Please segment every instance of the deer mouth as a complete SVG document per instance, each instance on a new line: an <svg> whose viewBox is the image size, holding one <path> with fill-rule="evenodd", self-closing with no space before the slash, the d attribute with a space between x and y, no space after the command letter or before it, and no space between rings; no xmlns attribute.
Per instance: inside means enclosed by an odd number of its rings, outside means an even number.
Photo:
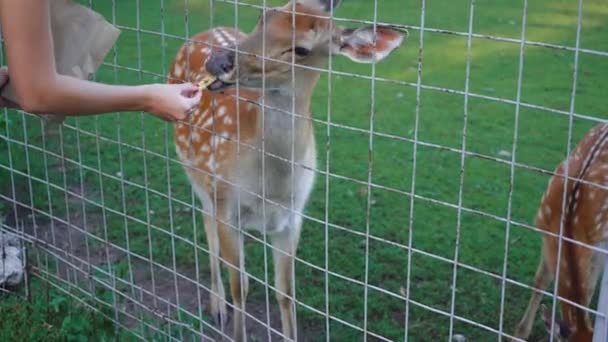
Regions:
<svg viewBox="0 0 608 342"><path fill-rule="evenodd" d="M225 89L234 84L232 83L222 81L219 77L215 81L208 86L207 87L208 90L213 91L220 91Z"/></svg>

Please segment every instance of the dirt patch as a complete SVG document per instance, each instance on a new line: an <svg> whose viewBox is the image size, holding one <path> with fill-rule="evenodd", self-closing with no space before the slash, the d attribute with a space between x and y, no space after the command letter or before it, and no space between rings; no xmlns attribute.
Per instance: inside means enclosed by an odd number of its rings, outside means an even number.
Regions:
<svg viewBox="0 0 608 342"><path fill-rule="evenodd" d="M29 261L35 272L56 282L69 284L79 288L88 295L96 295L96 289L103 288L108 289L108 279L96 271L125 261L127 257L125 252L103 241L97 241L90 235L101 236L102 223L100 214L93 215L87 210L86 221L82 210L70 210L69 217L47 219L33 215L31 209L18 205L15 211L12 203L5 203L4 208L8 208L7 224L12 227L17 227L29 239L33 241L29 246ZM222 330L209 317L208 309L210 295L208 274L199 274L199 280L193 267L180 267L175 271L140 260L132 257L131 268L133 272L128 281L117 280L110 289L115 295L117 306L131 317L123 320L122 324L135 329L142 317L153 317L160 323L184 324L177 321L179 306L182 317L188 316L186 312L197 318L201 312L206 323L203 332L213 340L221 340L220 336L224 334L230 337L232 333L232 323L230 316L222 334L217 332ZM252 297L264 298L258 294L253 292L256 286L252 286L246 308L247 315L251 317L245 320L250 341L268 341L268 335L266 303L253 301ZM280 316L277 303L271 293L270 312L271 327L276 331L281 331ZM306 341L314 340L319 333L318 327L304 326L301 322L298 330L299 340ZM82 200L75 196L67 198L73 205ZM271 331L272 341L282 340L277 333ZM46 258L53 260L53 267L45 263ZM71 191L78 194L80 189L74 187ZM201 263L209 261L202 258Z"/></svg>

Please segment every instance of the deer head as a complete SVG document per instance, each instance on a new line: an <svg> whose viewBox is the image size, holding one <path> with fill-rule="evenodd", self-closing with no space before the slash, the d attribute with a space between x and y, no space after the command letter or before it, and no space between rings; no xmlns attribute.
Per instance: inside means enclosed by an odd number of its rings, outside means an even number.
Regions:
<svg viewBox="0 0 608 342"><path fill-rule="evenodd" d="M370 63L382 60L401 44L407 36L407 31L381 26L371 26L354 29L342 27L334 24L329 17L329 11L339 4L340 0L299 0L278 8L271 8L264 11L254 29L248 36L237 43L238 57L234 51L221 50L213 54L206 63L206 70L218 79L209 86L209 90L220 90L238 82L242 87L261 88L263 78L268 89L279 88L291 84L292 68L296 68L296 78L303 75L319 75L315 71L301 66L319 67L327 60L330 54L344 56L357 63ZM309 79L299 77L309 83Z"/></svg>

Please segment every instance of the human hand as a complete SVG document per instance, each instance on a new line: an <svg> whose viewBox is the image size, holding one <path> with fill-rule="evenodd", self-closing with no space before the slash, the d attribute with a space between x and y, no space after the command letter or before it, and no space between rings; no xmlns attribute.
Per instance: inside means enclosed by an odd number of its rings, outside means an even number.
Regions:
<svg viewBox="0 0 608 342"><path fill-rule="evenodd" d="M1 67L0 68L0 92L2 92L9 82L10 81L9 76L8 68L5 66ZM12 108L19 109L20 107L19 105L1 96L0 97L0 108Z"/></svg>
<svg viewBox="0 0 608 342"><path fill-rule="evenodd" d="M153 84L145 86L146 98L148 102L145 106L146 111L166 121L173 121L184 120L192 110L195 110L198 106L202 97L202 92L198 86L191 83L184 83L182 84Z"/></svg>

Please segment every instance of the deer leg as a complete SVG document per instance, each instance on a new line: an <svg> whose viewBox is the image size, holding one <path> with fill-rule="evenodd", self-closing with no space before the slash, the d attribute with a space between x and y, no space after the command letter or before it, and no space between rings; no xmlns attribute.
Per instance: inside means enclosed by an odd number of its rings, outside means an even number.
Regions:
<svg viewBox="0 0 608 342"><path fill-rule="evenodd" d="M220 259L220 246L218 234L218 225L216 220L211 216L204 214L203 216L206 235L209 251L210 273L211 279L210 312L216 321L216 324L221 327L222 331L224 330L224 326L227 318L227 314L225 296L225 291L221 276Z"/></svg>
<svg viewBox="0 0 608 342"><path fill-rule="evenodd" d="M294 258L298 243L302 218L298 218L293 226L289 226L283 231L272 236L274 267L275 277L276 297L279 304L282 326L282 331L285 340L294 340L297 333L297 329L295 317L295 310L293 302L294 288L293 277L295 276L294 269Z"/></svg>
<svg viewBox="0 0 608 342"><path fill-rule="evenodd" d="M581 304L588 308L590 308L591 301L595 293L598 282L604 268L605 260L605 255L600 252L594 251L580 246L579 251L579 258L583 260L582 264L587 263L589 271L587 279L583 276L582 284L585 285L585 292L583 300ZM585 316L586 326L589 331L593 331L593 323L589 313L585 312Z"/></svg>
<svg viewBox="0 0 608 342"><path fill-rule="evenodd" d="M221 276L220 259L220 246L218 234L218 223L216 218L218 217L218 208L222 209L224 205L224 201L217 199L213 202L209 191L210 187L208 181L201 173L186 168L187 175L195 191L201 202L204 209L203 216L204 225L209 253L211 293L210 294L210 313L215 320L217 325L224 331L227 314L225 296L225 291Z"/></svg>
<svg viewBox="0 0 608 342"><path fill-rule="evenodd" d="M229 277L232 300L234 306L233 321L233 335L234 341L246 341L246 332L244 328L245 306L248 290L248 279L245 270L243 254L243 238L241 233L235 228L223 223L219 223L218 228L220 247L223 259L227 264L229 272Z"/></svg>
<svg viewBox="0 0 608 342"><path fill-rule="evenodd" d="M591 256L591 261L590 266L591 270L588 283L587 292L585 297L585 301L584 305L589 307L591 301L595 293L598 282L601 274L604 269L605 259L605 254L598 252L594 251L590 252Z"/></svg>
<svg viewBox="0 0 608 342"><path fill-rule="evenodd" d="M534 321L537 312L541 301L541 293L534 290L530 299L525 313L520 321L514 334L515 337L523 339L527 339L529 337ZM535 289L546 289L546 288L554 277L544 258L544 253L543 253L535 275L534 284Z"/></svg>

